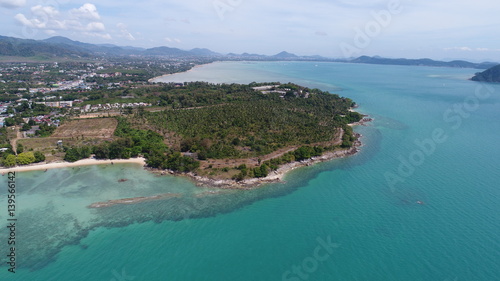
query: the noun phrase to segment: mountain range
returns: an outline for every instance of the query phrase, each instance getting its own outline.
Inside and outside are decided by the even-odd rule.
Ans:
[[[474,63],[461,60],[457,60],[449,62],[439,61],[428,59],[395,59],[363,56],[352,59],[335,59],[318,56],[300,56],[284,51],[272,56],[245,53],[241,54],[222,54],[203,48],[197,48],[190,50],[185,50],[163,46],[148,49],[128,46],[124,47],[110,44],[90,44],[72,40],[65,37],[57,36],[42,40],[22,39],[12,37],[0,36],[0,56],[17,57],[30,58],[28,57],[53,58],[63,57],[68,58],[120,57],[133,56],[178,58],[210,58],[218,60],[253,60],[286,61],[317,61],[377,64],[402,65],[415,65],[445,67],[453,67],[486,69],[497,65],[498,63],[487,62],[481,63]]]

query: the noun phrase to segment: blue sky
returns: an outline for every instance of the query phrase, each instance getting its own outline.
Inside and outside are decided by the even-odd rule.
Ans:
[[[500,29],[499,2],[495,0],[459,1],[443,0],[428,1],[406,0],[335,0],[331,1],[319,0],[300,1],[296,0],[163,0],[142,1],[114,0],[88,1],[50,0],[0,0],[0,35],[24,38],[42,39],[54,36],[63,36],[84,42],[146,47],[166,46],[187,49],[203,47],[222,53],[241,53],[246,52],[272,55],[284,50],[301,55],[320,55],[338,58],[365,55],[378,55],[386,57],[449,59],[463,58],[475,61],[490,60],[500,61],[500,39],[497,35]]]

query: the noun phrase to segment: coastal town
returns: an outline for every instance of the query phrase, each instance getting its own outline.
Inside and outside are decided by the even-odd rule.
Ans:
[[[53,136],[54,132],[68,120],[119,116],[123,114],[130,114],[135,110],[155,110],[159,100],[151,99],[146,100],[130,92],[150,85],[148,80],[157,76],[189,70],[194,66],[205,62],[205,60],[176,58],[168,59],[157,58],[125,59],[120,58],[110,59],[102,58],[84,61],[69,60],[34,62],[0,62],[0,156],[3,167],[24,165],[32,163],[58,161],[63,160],[68,147],[74,145],[72,138],[64,135]],[[104,134],[99,136],[102,140],[111,138],[112,134]],[[76,129],[81,127],[68,122],[66,126]],[[80,130],[82,138],[86,132]]]
[[[38,131],[40,123],[57,127],[65,116],[76,116],[94,113],[108,113],[114,115],[119,112],[141,107],[152,107],[154,104],[135,100],[133,96],[125,94],[112,103],[94,103],[95,97],[87,95],[92,91],[107,90],[117,90],[122,92],[148,84],[147,80],[153,76],[187,70],[200,62],[181,59],[170,61],[151,59],[136,61],[132,60],[122,61],[75,62],[9,63],[0,63],[0,127],[21,126],[28,123],[33,125],[29,128],[24,126],[25,135],[35,135],[28,133]]]

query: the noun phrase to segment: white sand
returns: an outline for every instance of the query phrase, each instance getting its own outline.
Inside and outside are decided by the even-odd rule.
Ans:
[[[131,159],[123,159],[107,160],[85,159],[77,161],[72,163],[68,162],[58,162],[42,164],[35,164],[27,166],[20,166],[9,168],[4,168],[0,169],[0,173],[7,173],[13,171],[17,172],[36,171],[51,169],[63,168],[70,167],[87,166],[92,165],[99,165],[115,163],[118,164],[129,163],[136,164],[144,166],[145,164],[145,158],[133,158]]]

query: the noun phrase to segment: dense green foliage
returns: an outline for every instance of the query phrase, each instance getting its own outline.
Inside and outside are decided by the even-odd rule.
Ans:
[[[54,126],[50,126],[46,123],[41,123],[43,124],[40,124],[39,128],[40,129],[35,132],[36,137],[37,136],[43,137],[47,137],[53,134],[53,133],[56,129],[56,127]]]
[[[4,158],[11,154],[14,154],[14,152],[10,143],[8,136],[7,128],[5,127],[0,127],[0,148],[4,148],[7,150],[3,152],[1,150],[0,152],[0,156],[3,160]]]
[[[293,154],[295,158],[295,160],[300,161],[313,157],[317,156],[321,156],[323,152],[323,148],[319,147],[318,147],[303,146],[293,152]]]
[[[118,118],[118,125],[115,134],[118,138],[113,141],[107,141],[91,147],[78,147],[66,148],[65,160],[72,162],[89,157],[93,152],[96,159],[127,159],[131,157],[136,157],[141,153],[146,155],[150,153],[161,152],[166,151],[166,146],[163,142],[163,138],[158,134],[152,131],[135,129],[131,128],[124,118]]]
[[[29,151],[25,152],[19,153],[18,154],[17,156],[12,153],[4,153],[2,161],[2,165],[6,167],[12,167],[18,165],[28,165],[33,163],[37,163],[45,161],[45,155],[40,152],[36,152]]]
[[[30,104],[27,102],[22,102],[19,106],[15,107],[16,112],[21,114],[22,117],[29,117],[48,114],[52,111],[51,110],[50,108],[42,104],[33,104],[35,103]]]
[[[498,65],[476,74],[471,80],[475,81],[484,82],[500,82],[500,65]]]
[[[252,169],[248,169],[246,165],[242,165],[236,168],[241,172],[232,178],[238,181],[240,181],[247,177],[256,177],[258,178],[267,176],[270,170],[277,170],[279,166],[285,164],[290,163],[296,161],[300,161],[312,158],[312,157],[321,156],[324,151],[324,147],[314,146],[301,146],[301,147],[291,152],[289,152],[280,157],[274,158],[270,160],[264,162],[258,167]]]
[[[352,112],[350,111],[344,118],[347,123],[352,123],[359,122],[363,117],[363,115],[357,112]]]
[[[193,171],[199,167],[199,162],[189,157],[182,156],[181,153],[170,150],[163,142],[163,137],[157,133],[150,130],[135,129],[131,127],[125,118],[118,118],[118,125],[115,131],[116,140],[111,141],[107,141],[92,147],[74,147],[66,149],[65,160],[71,162],[90,157],[92,152],[96,159],[127,159],[133,157],[138,157],[141,153],[146,159],[147,166],[154,168],[169,169],[174,171],[185,172]]]
[[[8,154],[3,161],[3,166],[7,167],[11,167],[16,166],[16,156],[12,154]]]
[[[35,162],[35,160],[36,160],[33,152],[24,152],[17,155],[17,163],[20,165],[27,165]]]
[[[338,129],[349,123],[359,121],[362,116],[348,111],[353,102],[349,99],[315,89],[308,89],[292,84],[281,85],[278,90],[288,92],[283,98],[281,93],[271,93],[263,94],[252,89],[251,85],[216,85],[196,82],[169,91],[160,95],[161,105],[170,106],[174,109],[161,112],[144,114],[148,123],[159,131],[165,130],[176,133],[182,137],[181,151],[198,152],[200,159],[213,158],[230,158],[251,157],[269,154],[285,146],[332,141],[338,133]]]
[[[46,158],[44,154],[42,152],[36,151],[35,153],[34,151],[35,163],[37,163],[42,162],[46,160]]]
[[[154,168],[169,169],[174,171],[185,172],[193,171],[199,167],[199,162],[189,157],[180,155],[181,153],[170,150],[163,142],[163,137],[157,133],[150,130],[141,130],[131,128],[129,123],[123,118],[119,118],[119,123],[115,132],[116,135],[124,138],[111,143],[107,144],[110,158],[120,154],[124,158],[133,156],[134,158],[139,153],[143,153],[146,158],[146,162],[148,166]]]
[[[200,165],[199,161],[197,161],[191,158],[186,156],[182,156],[181,153],[177,152],[169,151],[167,154],[155,152],[155,153],[149,155],[146,162],[149,167],[164,169],[167,169],[180,172],[188,172],[196,170]]]
[[[84,147],[78,147],[68,148],[66,149],[66,153],[64,157],[64,160],[70,162],[76,162],[76,161],[90,157],[92,149],[91,148],[87,146],[82,146]]]
[[[19,153],[23,153],[24,151],[24,147],[21,143],[17,143],[17,146],[16,151],[19,155]]]
[[[344,126],[343,128],[344,130],[344,134],[342,137],[342,142],[341,147],[346,148],[351,147],[356,139],[356,138],[354,135],[352,127],[348,126]]]

